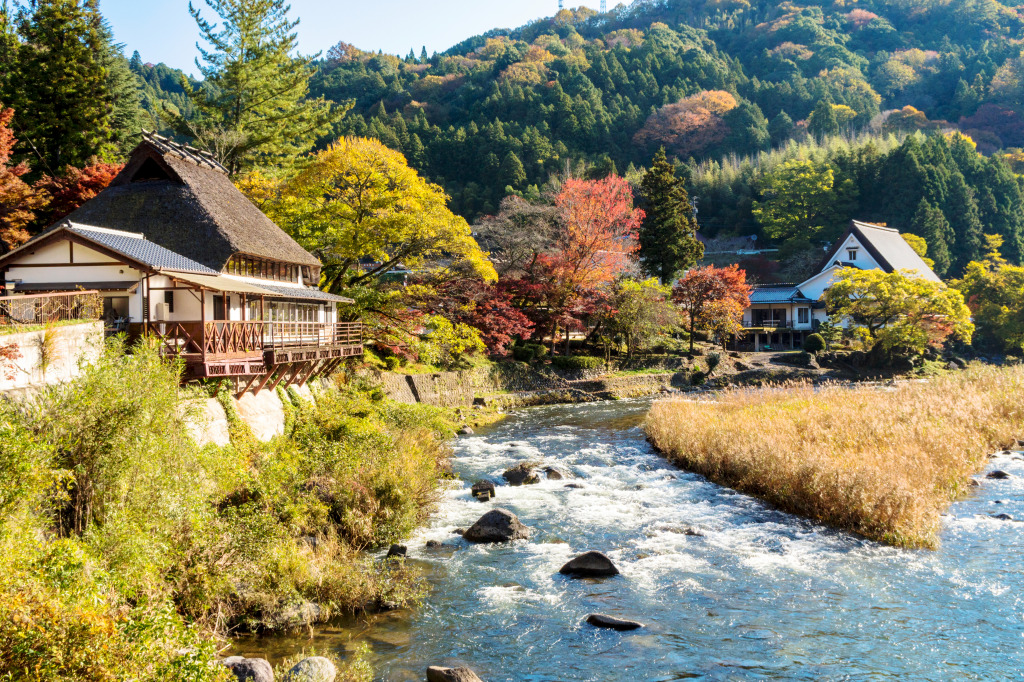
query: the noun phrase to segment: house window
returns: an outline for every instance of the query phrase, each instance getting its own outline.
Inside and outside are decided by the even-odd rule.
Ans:
[[[857,259],[857,255],[858,249],[854,248],[848,248],[848,261],[854,261]]]
[[[167,304],[169,313],[174,313],[174,292],[169,290],[164,292],[164,302]]]
[[[809,308],[797,308],[798,323],[803,324],[809,323]]]

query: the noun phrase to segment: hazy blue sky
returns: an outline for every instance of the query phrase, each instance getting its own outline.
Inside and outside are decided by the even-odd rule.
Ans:
[[[305,53],[325,51],[341,39],[365,50],[381,50],[404,55],[413,47],[418,54],[424,44],[429,52],[445,50],[464,39],[495,27],[517,27],[533,19],[553,15],[557,10],[557,0],[291,0],[292,16],[302,19],[299,28],[300,50]],[[117,41],[124,44],[128,57],[136,49],[146,62],[161,62],[193,72],[196,53],[197,27],[187,11],[188,0],[101,0],[101,11],[112,23]],[[600,0],[566,0],[566,7],[587,6],[597,9]],[[210,19],[214,16],[202,0],[193,0]],[[620,0],[609,0],[609,7],[615,6]]]

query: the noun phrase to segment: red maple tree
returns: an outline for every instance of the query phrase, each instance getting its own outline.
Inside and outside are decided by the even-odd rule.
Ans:
[[[45,207],[47,203],[45,194],[22,180],[22,176],[29,172],[29,166],[24,163],[10,165],[13,149],[17,141],[12,131],[8,126],[14,115],[14,110],[0,108],[0,238],[10,249],[30,239],[30,234],[27,228],[37,217],[37,212]]]
[[[688,329],[690,335],[689,352],[693,352],[695,331],[699,328],[715,331],[721,335],[738,332],[741,327],[743,310],[749,305],[750,287],[746,282],[746,273],[735,264],[724,268],[709,266],[691,269],[673,286],[673,300],[682,310],[686,316]]]
[[[49,225],[65,217],[106,188],[121,170],[123,165],[97,162],[80,169],[68,165],[59,177],[48,177],[35,184],[50,197],[49,210],[46,218]]]

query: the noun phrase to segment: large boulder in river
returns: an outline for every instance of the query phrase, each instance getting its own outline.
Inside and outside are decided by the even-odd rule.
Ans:
[[[273,668],[267,660],[260,658],[244,658],[237,655],[223,660],[222,664],[228,668],[239,682],[274,682]]]
[[[337,676],[337,669],[329,659],[319,656],[304,658],[290,669],[282,678],[282,682],[334,682]]]
[[[468,541],[478,543],[496,543],[529,538],[530,530],[511,512],[503,509],[493,509],[484,515],[463,534],[463,538]]]
[[[1004,480],[1012,477],[1011,475],[1001,470],[996,470],[989,472],[986,476],[987,479]]]
[[[644,625],[636,621],[625,620],[616,618],[602,614],[590,614],[585,621],[592,626],[623,631],[630,631],[644,627]]]
[[[575,577],[605,577],[619,575],[619,570],[605,554],[595,551],[589,551],[569,561],[560,569],[559,573]]]
[[[436,666],[430,666],[427,670],[427,682],[483,682],[471,669],[464,667],[452,668],[448,668]]]
[[[528,485],[540,483],[540,478],[535,470],[537,466],[532,463],[527,462],[515,466],[504,472],[503,477],[512,486]]]

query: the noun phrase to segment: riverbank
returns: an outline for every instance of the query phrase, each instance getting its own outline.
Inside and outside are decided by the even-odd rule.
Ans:
[[[120,679],[202,681],[223,679],[224,668],[213,664],[231,633],[306,627],[342,614],[396,608],[418,603],[425,591],[419,575],[399,561],[377,561],[369,551],[403,539],[428,518],[448,469],[448,442],[459,423],[452,411],[421,405],[398,405],[361,381],[321,388],[308,398],[291,391],[278,393],[286,414],[284,433],[265,441],[255,436],[227,393],[219,393],[230,435],[229,444],[197,446],[191,435],[209,396],[204,390],[179,387],[179,366],[162,361],[153,349],[139,346],[128,354],[115,342],[73,381],[46,388],[30,399],[0,404],[0,676],[47,681]]]
[[[942,512],[971,488],[971,477],[983,468],[988,453],[1014,445],[1024,434],[1024,367],[972,367],[967,371],[922,382],[904,383],[890,388],[785,386],[760,391],[735,389],[718,394],[714,401],[665,400],[654,404],[644,426],[651,443],[671,461],[714,482],[754,496],[778,508],[894,546],[935,548]]]

